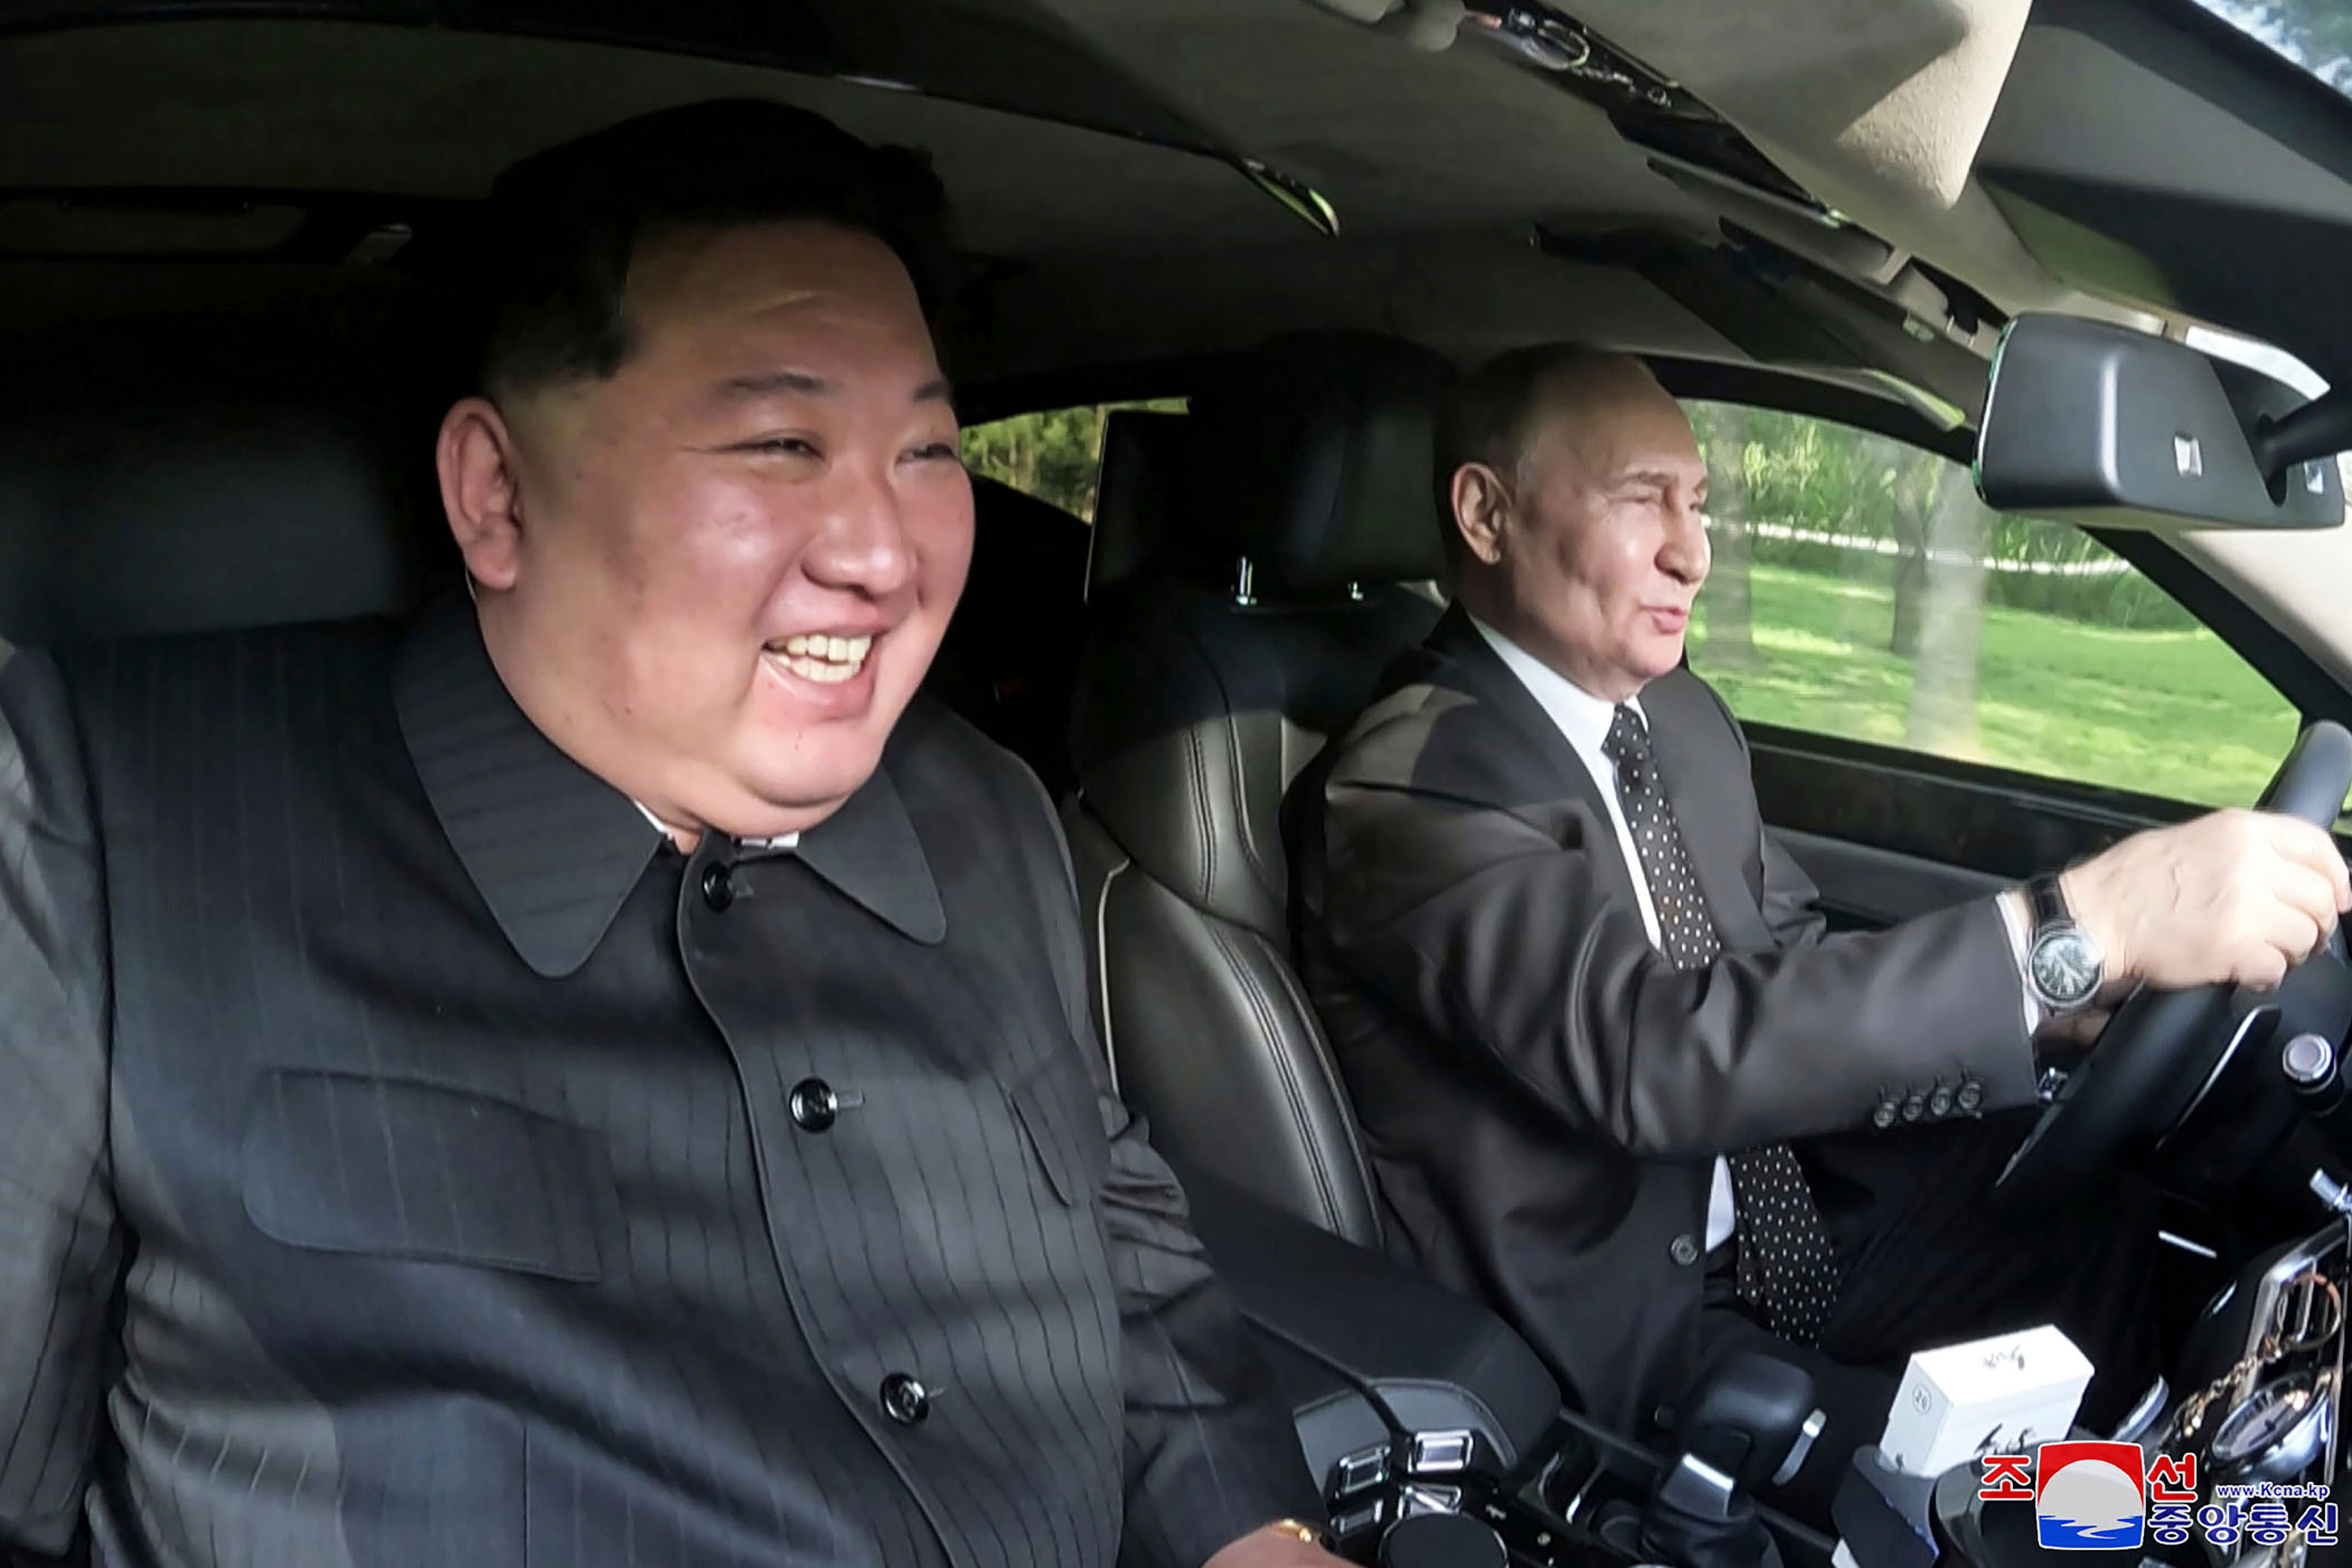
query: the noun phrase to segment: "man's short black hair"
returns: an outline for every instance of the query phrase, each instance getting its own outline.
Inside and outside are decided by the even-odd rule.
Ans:
[[[481,378],[492,395],[615,374],[633,350],[624,296],[632,258],[646,241],[675,229],[814,219],[873,236],[889,245],[909,270],[927,317],[936,312],[947,271],[945,193],[923,155],[906,148],[871,146],[813,113],[766,100],[729,99],[650,113],[532,155],[509,168],[493,187],[485,250],[490,270],[491,314]]]
[[[1454,516],[1452,491],[1454,476],[1466,463],[1481,463],[1508,476],[1515,474],[1524,456],[1531,424],[1549,393],[1555,385],[1626,363],[1628,356],[1578,342],[1548,342],[1506,351],[1453,384],[1440,402],[1433,438],[1435,498],[1449,563],[1458,569],[1469,551]]]

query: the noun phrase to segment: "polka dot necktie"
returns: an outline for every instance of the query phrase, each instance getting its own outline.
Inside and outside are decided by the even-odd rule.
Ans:
[[[1800,1164],[1789,1144],[1776,1142],[1735,1152],[1727,1156],[1736,1203],[1737,1289],[1740,1299],[1760,1309],[1774,1332],[1799,1344],[1817,1344],[1834,1297],[1837,1267],[1825,1228]],[[1700,894],[1685,843],[1663,789],[1646,725],[1631,707],[1618,706],[1602,750],[1616,766],[1621,799],[1655,909],[1664,953],[1681,969],[1704,967],[1722,952],[1721,939]]]

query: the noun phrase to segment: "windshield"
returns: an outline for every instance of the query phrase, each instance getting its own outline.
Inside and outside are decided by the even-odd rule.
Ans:
[[[2347,96],[2352,96],[2352,0],[2197,0],[2203,8],[2227,21]]]

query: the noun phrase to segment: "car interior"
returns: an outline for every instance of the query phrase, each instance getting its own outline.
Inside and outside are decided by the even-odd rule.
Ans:
[[[2192,0],[790,0],[762,7],[531,0],[0,0],[0,638],[35,647],[410,612],[457,579],[428,458],[433,428],[472,374],[466,266],[489,181],[518,156],[640,111],[726,95],[772,96],[929,153],[954,202],[960,287],[940,331],[967,427],[1055,409],[1106,405],[1088,517],[978,473],[973,572],[929,687],[1036,773],[1062,806],[1087,933],[1096,1020],[1118,1086],[1187,1181],[1203,1234],[1282,1378],[1343,1551],[1366,1562],[1410,1518],[1475,1519],[1521,1563],[1637,1561],[1643,1503],[1677,1453],[1597,1426],[1506,1323],[1383,1257],[1381,1212],[1341,1074],[1292,964],[1283,808],[1288,787],[1442,612],[1444,563],[1430,480],[1432,412],[1453,377],[1502,348],[1570,339],[1641,353],[1677,396],[1831,422],[1964,468],[1976,456],[1994,356],[2018,321],[2055,315],[2331,382],[2352,381],[2352,297],[2336,281],[2352,232],[2352,101]],[[2117,1110],[2110,1142],[2164,1170],[2172,1215],[2161,1317],[2182,1373],[2165,1400],[2232,1365],[2284,1282],[2345,1272],[2343,1204],[2312,1181],[2352,1179],[2334,1066],[2352,1028],[2340,942],[2306,984],[2172,1024],[2173,1099]],[[2091,851],[2195,806],[2128,773],[2057,782],[2004,761],[1942,758],[1765,719],[1748,723],[1764,814],[1843,926],[1881,926]],[[2289,720],[2256,777],[2307,727],[2352,722],[2352,542],[2335,488],[2333,527],[2219,528],[2122,503],[2066,514],[2229,651]],[[1909,1505],[1957,1561],[2023,1561],[1971,1509],[1972,1475]],[[2330,1047],[2325,1083],[2280,1074],[2281,1047],[2312,1035]],[[1767,1510],[1790,1560],[1826,1564],[1832,1538]],[[1789,1454],[1795,1426],[1757,1439],[1743,1489]],[[2296,753],[2322,787],[2334,754]],[[1686,1413],[1684,1453],[1711,1435]]]

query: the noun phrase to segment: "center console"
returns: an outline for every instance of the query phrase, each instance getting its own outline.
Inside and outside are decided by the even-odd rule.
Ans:
[[[1643,1532],[1662,1517],[1772,1541],[1789,1568],[1820,1568],[1830,1562],[1830,1540],[1746,1500],[1750,1485],[1803,1459],[1811,1398],[1770,1370],[1736,1368],[1694,1405],[1683,1455],[1663,1455],[1612,1436],[1564,1408],[1558,1384],[1526,1342],[1486,1308],[1202,1173],[1184,1173],[1197,1227],[1293,1404],[1302,1450],[1324,1489],[1339,1551],[1354,1562],[1457,1568],[1607,1568],[1665,1556]]]

